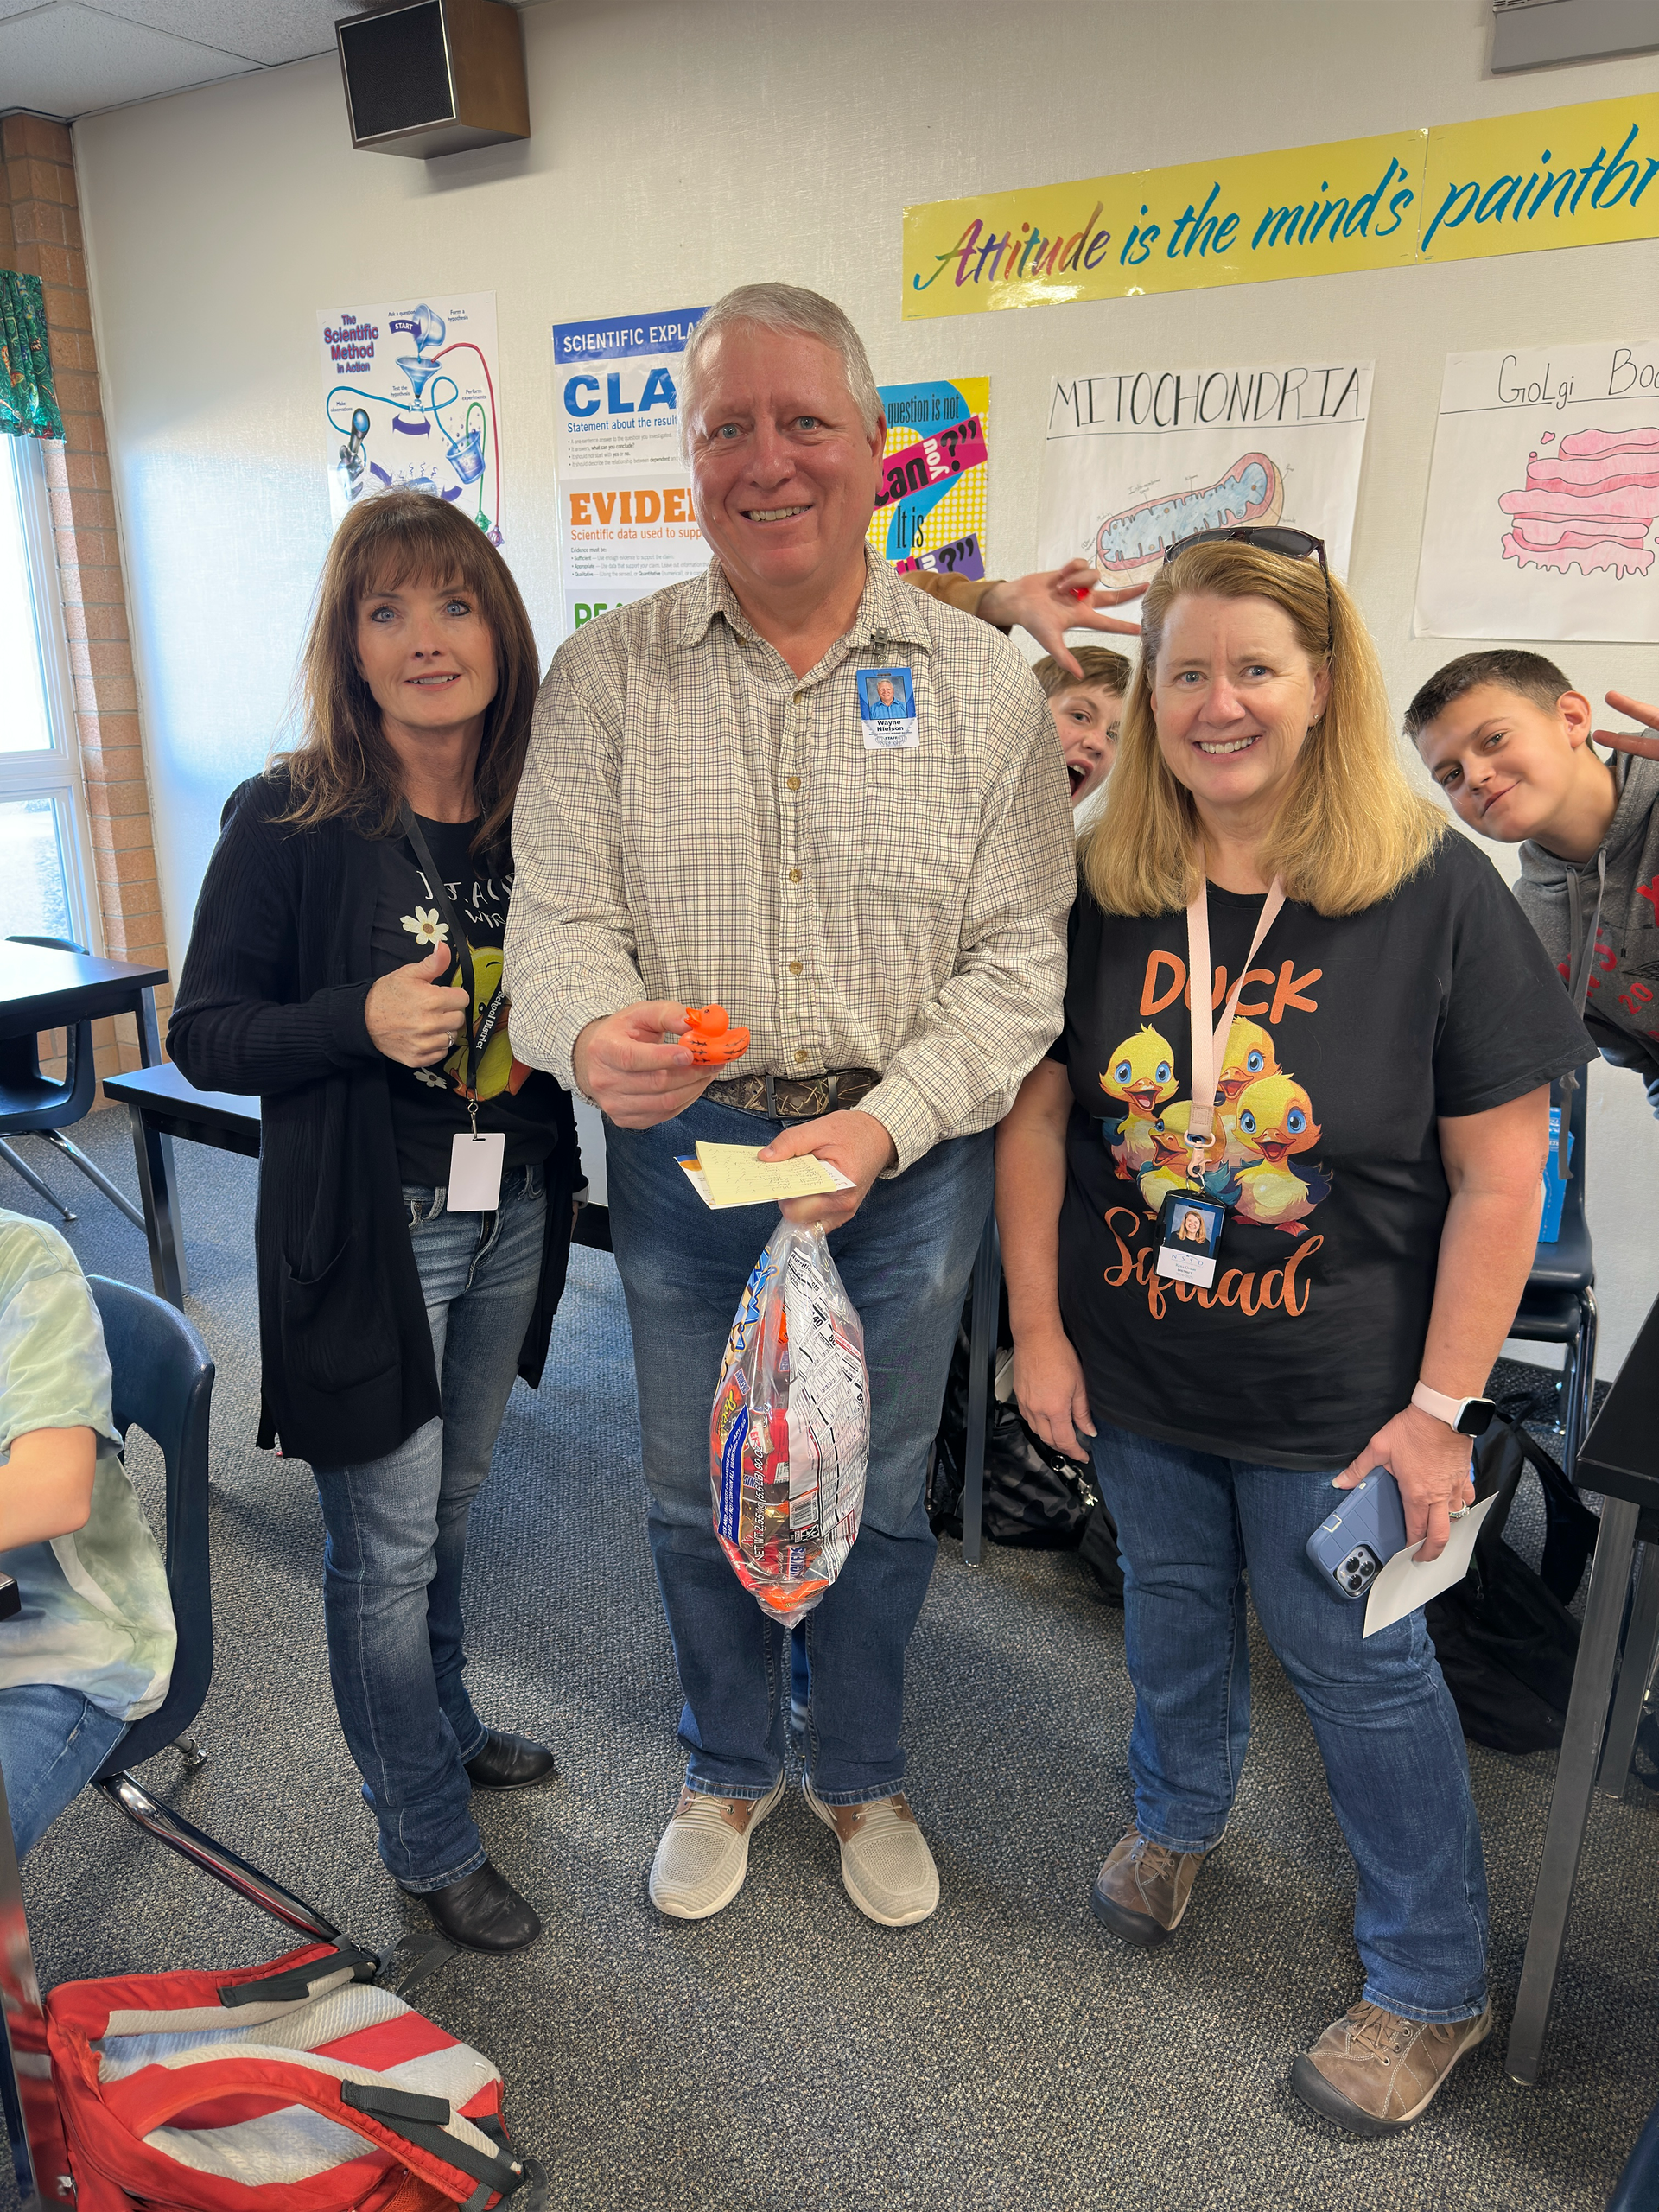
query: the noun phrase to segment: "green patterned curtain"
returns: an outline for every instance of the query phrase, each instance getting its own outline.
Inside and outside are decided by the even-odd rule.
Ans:
[[[66,435],[53,384],[41,282],[39,276],[0,270],[0,433],[62,440]]]

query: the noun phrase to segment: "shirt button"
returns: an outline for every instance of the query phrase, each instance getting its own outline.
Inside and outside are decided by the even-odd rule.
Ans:
[[[798,791],[800,787],[800,777],[794,775],[790,775],[786,779],[787,788],[792,791]]]
[[[811,1057],[810,1053],[804,1050],[798,1050],[794,1056],[798,1063],[808,1062]]]
[[[788,971],[791,975],[798,976],[804,972],[803,963],[798,961],[792,961],[788,963]]]
[[[805,696],[804,692],[798,690],[793,696],[793,702],[798,704],[804,702]]]
[[[802,872],[797,868],[788,871],[788,880],[792,883],[799,883],[802,880]]]

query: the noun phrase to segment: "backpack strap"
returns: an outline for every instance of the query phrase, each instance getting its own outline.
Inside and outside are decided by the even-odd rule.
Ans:
[[[220,2005],[230,2009],[257,2004],[307,2001],[344,1981],[372,1981],[381,1968],[378,1955],[363,1951],[342,1938],[329,1955],[270,1974],[222,1985],[216,1991]]]
[[[402,2091],[384,2084],[343,2082],[340,2086],[340,2102],[379,2120],[413,2145],[442,2158],[485,2186],[485,2198],[492,2191],[504,2201],[514,2194],[528,2178],[524,2166],[505,2149],[489,2156],[445,2132],[452,2113],[448,2100]]]

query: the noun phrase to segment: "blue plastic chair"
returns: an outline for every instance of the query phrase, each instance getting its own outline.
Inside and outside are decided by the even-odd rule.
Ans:
[[[1560,1419],[1564,1435],[1561,1458],[1565,1473],[1574,1482],[1578,1452],[1588,1429],[1593,1397],[1598,1317],[1594,1290],[1594,1256],[1585,1211],[1588,1069],[1580,1069],[1571,1098],[1568,1124],[1573,1143],[1558,1240],[1539,1245],[1517,1313],[1509,1332],[1511,1338],[1562,1344],[1567,1350],[1560,1388]]]
[[[97,1077],[90,1020],[81,1020],[67,1031],[65,1079],[60,1083],[41,1075],[36,1036],[0,1039],[0,1157],[69,1223],[77,1217],[5,1138],[23,1134],[39,1134],[73,1165],[141,1231],[145,1228],[143,1215],[79,1147],[62,1134],[65,1128],[83,1120],[94,1105]],[[71,940],[47,936],[13,935],[4,942],[83,954],[87,949]]]
[[[1607,2203],[1606,2212],[1659,2212],[1659,2106],[1656,2107],[1644,2126],[1618,2183]]]

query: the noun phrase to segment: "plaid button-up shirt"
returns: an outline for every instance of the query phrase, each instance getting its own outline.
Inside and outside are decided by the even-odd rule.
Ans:
[[[572,1048],[582,1027],[645,998],[721,1005],[752,1033],[749,1052],[725,1071],[799,1077],[852,1067],[874,1068],[882,1079],[859,1103],[891,1133],[902,1170],[942,1139],[992,1125],[1060,1028],[1065,966],[1065,923],[1077,880],[1067,782],[1047,708],[1019,652],[991,627],[917,593],[874,556],[855,623],[802,678],[747,621],[720,566],[588,623],[559,650],[542,688],[513,823],[515,881],[505,946],[515,1053],[573,1085]],[[912,748],[867,749],[855,672],[902,664],[911,669],[919,743]]]

